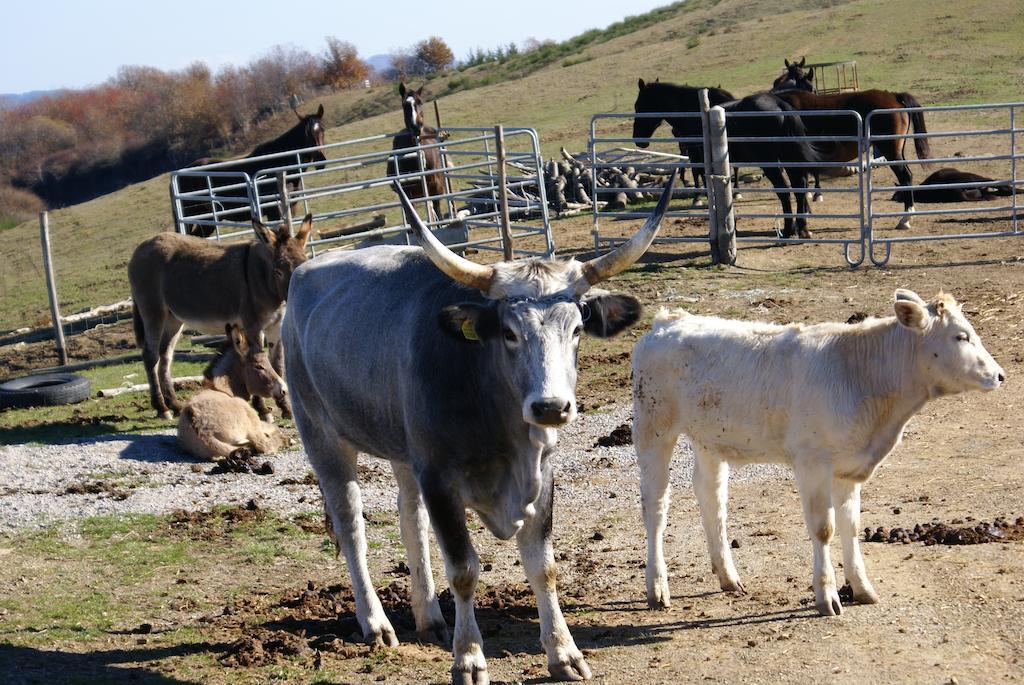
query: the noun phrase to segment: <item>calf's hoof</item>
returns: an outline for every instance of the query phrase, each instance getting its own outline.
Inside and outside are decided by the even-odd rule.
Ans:
[[[728,579],[720,581],[720,586],[723,591],[728,592],[742,594],[746,594],[746,591],[741,581],[737,578],[735,579]]]
[[[872,587],[867,587],[853,593],[853,597],[854,601],[860,604],[875,604],[879,602],[879,597],[876,591]]]
[[[668,587],[667,578],[660,578],[652,581],[648,584],[647,598],[647,602],[650,609],[662,610],[670,608],[671,605],[670,592]]]
[[[842,607],[840,599],[837,592],[834,589],[824,593],[824,595],[820,600],[816,600],[816,607],[820,615],[825,616],[840,616],[842,613]]]
[[[557,681],[579,681],[592,679],[592,673],[582,654],[577,651],[575,655],[569,655],[566,660],[555,663],[549,663],[549,672],[552,678]]]

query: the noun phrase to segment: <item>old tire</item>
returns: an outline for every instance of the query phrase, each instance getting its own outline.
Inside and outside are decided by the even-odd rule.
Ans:
[[[90,397],[91,393],[90,381],[83,376],[67,373],[55,373],[26,376],[0,383],[0,409],[63,405],[80,402]]]

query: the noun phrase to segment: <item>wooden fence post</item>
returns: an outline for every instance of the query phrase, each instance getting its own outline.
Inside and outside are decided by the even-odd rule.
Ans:
[[[293,218],[291,212],[289,193],[286,182],[286,172],[277,172],[277,179],[279,198],[279,210],[282,220],[284,220],[290,235],[292,232]]]
[[[505,166],[506,156],[503,126],[499,124],[495,126],[495,131],[500,211],[500,232],[502,237],[503,257],[505,261],[511,261],[513,254],[509,215],[506,170]]]
[[[698,93],[701,117],[702,144],[706,201],[709,218],[709,239],[711,246],[711,257],[713,265],[719,263],[715,237],[718,224],[717,209],[716,204],[713,200],[713,188],[711,182],[712,171],[711,154],[711,127],[709,113],[710,107],[708,89],[701,89]],[[695,200],[699,198],[695,184]]]
[[[708,184],[712,189],[712,193],[716,222],[712,227],[711,242],[712,263],[735,264],[736,258],[735,220],[733,201],[732,176],[730,167],[725,114],[723,107],[715,106],[710,111],[710,139],[712,172],[708,179]]]
[[[48,212],[44,211],[40,213],[40,235],[44,268],[47,285],[51,316],[54,328],[56,348],[61,365],[66,365],[68,361],[63,328],[60,315],[55,282],[52,265],[51,252],[49,236]]]

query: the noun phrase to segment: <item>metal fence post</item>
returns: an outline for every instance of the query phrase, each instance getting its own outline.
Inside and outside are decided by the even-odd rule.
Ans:
[[[52,265],[49,235],[48,212],[44,211],[39,214],[40,222],[40,235],[44,268],[49,299],[50,310],[54,329],[56,348],[61,365],[66,365],[68,360],[63,329],[60,316],[54,275]]]
[[[712,191],[710,195],[714,209],[715,222],[711,225],[711,257],[714,264],[724,263],[730,265],[736,264],[736,252],[735,217],[733,203],[732,175],[730,167],[725,112],[722,107],[716,106],[710,109],[710,140],[712,173],[708,178],[708,184]]]

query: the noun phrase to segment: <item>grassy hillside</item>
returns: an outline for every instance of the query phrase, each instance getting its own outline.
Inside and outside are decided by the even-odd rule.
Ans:
[[[807,56],[810,62],[856,59],[862,86],[911,91],[926,105],[1024,100],[1024,6],[1016,0],[903,0],[689,0],[652,24],[637,19],[610,33],[611,40],[569,40],[546,66],[522,64],[486,65],[432,80],[427,86],[428,98],[439,97],[445,125],[529,125],[539,131],[545,156],[556,153],[561,144],[574,151],[585,148],[590,115],[600,112],[631,111],[638,77],[723,86],[740,95],[764,89],[781,70],[783,57]],[[166,175],[95,200],[51,213],[52,239],[63,311],[119,300],[129,293],[124,268],[134,244],[171,224]],[[0,232],[0,329],[29,324],[45,317],[47,305],[35,222]],[[330,143],[401,128],[398,96],[386,87],[325,97]],[[466,90],[457,90],[475,84],[526,73],[523,77]],[[389,106],[384,114],[357,118]]]

